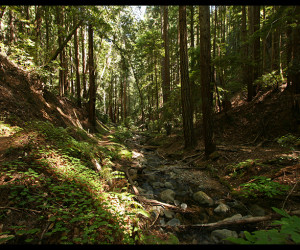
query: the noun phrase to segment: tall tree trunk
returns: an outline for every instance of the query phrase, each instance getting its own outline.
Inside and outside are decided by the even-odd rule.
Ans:
[[[75,62],[76,78],[77,102],[77,106],[80,107],[81,107],[81,89],[80,80],[79,63],[79,54],[78,52],[79,48],[78,43],[77,28],[74,34],[74,42],[75,58]],[[74,26],[75,24],[75,17],[73,20]]]
[[[295,25],[292,31],[293,32],[292,39],[292,64],[290,77],[292,85],[292,89],[294,94],[300,94],[300,81],[299,83],[300,75],[300,22],[299,18],[300,14],[300,6],[296,6],[293,15],[295,19],[294,20]]]
[[[84,27],[86,26],[82,26],[81,29],[82,46],[81,49],[82,47],[82,77],[83,93],[83,98],[86,98],[87,96],[86,78],[86,73],[85,68],[86,70],[85,55],[85,36]]]
[[[171,115],[169,111],[168,110],[168,104],[170,93],[170,71],[169,64],[170,66],[169,57],[169,45],[168,26],[169,28],[168,19],[168,6],[162,6],[163,10],[163,32],[164,50],[165,54],[163,62],[163,69],[164,67],[163,74],[163,83],[162,87],[163,93],[164,116],[165,127],[167,135],[171,135],[171,122],[170,124]]]
[[[253,69],[252,62],[254,61],[253,54],[254,54],[253,49],[253,44],[250,43],[248,49],[249,62],[251,62],[248,65],[248,77],[249,75],[247,82],[247,100],[248,102],[252,101],[253,95]],[[253,6],[248,6],[248,16],[249,36],[252,36],[253,34],[254,27],[253,26]]]
[[[6,8],[6,6],[2,5],[0,7],[0,31],[2,31],[2,18]],[[4,38],[2,32],[0,32],[0,41],[3,41]],[[25,7],[26,9],[26,6]]]
[[[8,39],[9,45],[13,45],[16,41],[15,30],[14,19],[15,19],[13,15],[13,12],[10,8],[9,10],[9,28]]]
[[[211,153],[215,151],[216,147],[213,141],[213,130],[212,123],[213,119],[212,108],[210,98],[211,94],[210,87],[210,78],[211,74],[210,72],[211,68],[210,41],[210,25],[209,10],[209,6],[199,6],[199,11],[200,33],[200,59],[201,81],[202,108],[203,116],[204,142],[205,146],[205,154],[207,158]]]
[[[257,80],[261,75],[261,65],[260,46],[260,37],[261,36],[257,35],[256,36],[253,43],[253,54],[255,66],[254,65],[253,77],[253,81]],[[253,31],[254,33],[258,31],[260,28],[260,6],[255,5],[254,7],[253,5]],[[257,95],[256,94],[256,90],[254,88],[253,92],[253,96]]]
[[[271,72],[279,69],[279,35],[280,37],[279,27],[276,27],[272,33],[272,39],[271,56]],[[278,8],[279,7],[275,6],[273,8],[273,14],[275,14]]]
[[[243,84],[247,83],[247,87],[249,88],[249,75],[248,65],[249,63],[247,59],[248,57],[248,46],[246,42],[247,42],[247,38],[246,19],[246,7],[244,6],[242,6],[242,15],[241,34],[241,43],[242,41],[241,52],[242,70],[241,75],[242,73],[242,80]],[[249,89],[248,90],[248,97],[249,95]]]
[[[186,14],[186,6],[179,5],[179,20],[180,42],[180,60],[181,82],[181,99],[182,107],[183,127],[185,143],[185,148],[190,148],[195,146],[196,142],[194,134],[193,123],[193,113],[191,93],[191,87],[189,81],[188,57],[187,46],[187,37]]]
[[[262,40],[263,45],[262,58],[262,71],[263,73],[266,72],[266,67],[267,51],[267,37],[263,37]],[[264,5],[263,7],[263,19],[265,22],[266,18],[266,10]]]
[[[57,29],[58,35],[57,33],[58,39],[58,46],[61,47],[62,45],[62,24],[61,9],[60,11],[61,6],[56,6],[56,20],[58,27],[58,31]],[[63,70],[60,69],[59,72],[59,95],[62,96],[64,95],[64,83],[63,74]],[[56,56],[59,54],[60,63],[60,67],[63,67],[63,54],[58,52]],[[53,60],[56,58],[56,57],[55,57]]]
[[[95,109],[96,97],[95,78],[94,57],[94,51],[93,32],[93,25],[89,23],[88,30],[88,38],[89,50],[88,52],[89,56],[88,60],[89,70],[89,97],[88,119],[92,127],[92,131],[94,132],[95,131],[96,123]]]
[[[194,6],[192,5],[190,6],[191,16],[190,30],[191,42],[191,48],[195,49],[194,28]],[[193,104],[193,118],[194,116],[194,105],[196,101],[196,96],[194,94],[196,91],[194,79],[190,81],[191,91],[191,100]],[[191,58],[191,71],[195,71],[195,56],[194,54]]]
[[[221,110],[221,104],[220,97],[216,80],[216,72],[215,67],[212,63],[211,76],[211,81],[214,83],[217,97],[217,102],[219,110],[220,112]],[[218,14],[217,16],[218,11],[217,10],[217,6],[215,6],[214,26],[214,30],[213,47],[213,59],[215,59],[216,55],[216,46],[217,30]]]
[[[286,64],[288,69],[290,69],[292,60],[292,40],[293,42],[292,35],[292,28],[291,26],[292,20],[290,19],[287,20],[286,31],[286,35],[287,39],[286,44]],[[287,74],[287,85],[286,89],[290,89],[291,85],[291,78],[290,80],[291,75],[288,71]],[[292,16],[292,12],[291,10],[288,12],[289,16]]]
[[[36,29],[35,46],[35,63],[38,65],[40,65],[39,55],[40,51],[40,46],[41,30],[40,32],[42,21],[42,7],[40,6],[36,6]]]

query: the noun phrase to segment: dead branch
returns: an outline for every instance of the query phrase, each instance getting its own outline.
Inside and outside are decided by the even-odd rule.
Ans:
[[[40,213],[42,212],[37,210],[25,208],[21,208],[7,207],[0,207],[0,209],[8,209],[18,211],[20,212],[21,210],[25,210],[38,213]]]
[[[158,205],[169,208],[176,210],[179,212],[190,212],[188,209],[184,210],[179,207],[166,203],[151,199],[148,199],[139,194],[139,192],[135,185],[134,184],[131,177],[130,176],[127,167],[125,170],[125,173],[129,182],[130,183],[137,200],[142,203],[145,203]]]
[[[224,220],[212,223],[203,224],[183,225],[177,225],[178,229],[195,228],[202,228],[213,229],[226,226],[241,225],[245,224],[254,223],[276,219],[283,217],[279,214],[271,214],[271,215],[246,218],[237,219],[229,220]],[[300,215],[300,210],[296,210],[294,211],[288,212],[289,215]],[[160,227],[164,227],[161,224]]]

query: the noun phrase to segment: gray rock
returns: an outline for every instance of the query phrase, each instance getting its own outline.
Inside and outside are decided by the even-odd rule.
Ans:
[[[225,213],[229,211],[230,209],[231,208],[223,203],[219,204],[214,210],[214,212],[219,213]]]
[[[154,198],[154,194],[152,190],[148,190],[145,194],[147,197],[153,199]]]
[[[160,194],[160,198],[164,201],[169,202],[173,202],[175,197],[175,192],[171,189],[167,189],[163,191]]]
[[[211,240],[216,243],[224,243],[227,241],[223,241],[227,238],[230,237],[238,238],[238,235],[236,231],[232,231],[227,229],[221,229],[219,230],[215,230],[211,232]]]
[[[174,189],[174,187],[172,183],[170,182],[165,182],[164,185],[165,187],[170,189]]]
[[[232,216],[224,219],[223,221],[235,220],[240,219],[243,217],[241,214],[236,214]]]
[[[265,210],[263,208],[256,204],[255,204],[251,206],[250,207],[250,212],[251,212],[253,216],[265,216]]]
[[[171,219],[174,217],[175,213],[169,210],[164,210],[164,214],[166,218]]]
[[[160,216],[163,216],[164,214],[164,209],[160,206],[154,206],[152,207],[153,211],[158,212]]]
[[[157,181],[158,182],[152,182],[152,186],[155,190],[156,189],[160,188],[161,184],[161,183]]]
[[[183,208],[183,210],[187,209],[187,204],[186,203],[182,203],[180,206],[182,210]]]
[[[211,197],[210,197],[205,193],[203,191],[199,191],[193,194],[193,199],[199,203],[199,204],[212,206],[214,203],[214,202]]]
[[[161,219],[160,219],[159,223],[160,221],[160,225],[164,226],[166,224],[164,218],[163,218]]]
[[[176,200],[174,200],[174,204],[175,206],[179,206],[180,205],[180,201]]]
[[[156,180],[157,177],[156,177],[155,173],[148,173],[150,174],[145,174],[148,180],[148,181],[152,181],[152,182]]]
[[[176,226],[180,225],[180,223],[179,219],[175,218],[172,219],[165,224],[171,226]]]

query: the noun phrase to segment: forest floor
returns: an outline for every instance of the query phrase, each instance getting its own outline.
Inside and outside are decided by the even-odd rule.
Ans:
[[[113,241],[105,224],[101,219],[84,217],[80,206],[70,203],[73,194],[81,201],[86,194],[77,192],[78,188],[85,192],[86,178],[94,183],[95,173],[82,177],[84,167],[81,163],[93,168],[98,164],[91,163],[97,156],[102,165],[111,165],[114,170],[124,171],[141,167],[135,159],[144,153],[152,163],[155,171],[165,172],[166,176],[175,168],[181,180],[196,191],[198,187],[216,200],[231,201],[238,198],[246,206],[256,203],[265,209],[267,213],[272,212],[271,207],[284,208],[289,212],[300,208],[300,193],[299,180],[300,168],[299,155],[300,135],[294,125],[289,92],[280,90],[276,92],[269,90],[259,92],[252,102],[244,102],[245,98],[241,94],[232,100],[233,106],[231,110],[215,115],[214,124],[217,149],[207,160],[204,156],[201,122],[196,124],[197,148],[188,151],[184,149],[182,131],[175,129],[170,136],[150,132],[132,131],[119,131],[117,127],[112,129],[99,122],[97,126],[100,136],[88,133],[87,115],[84,108],[77,108],[68,98],[56,96],[36,84],[34,78],[0,55],[0,162],[1,166],[0,191],[0,243],[4,235],[10,240],[12,236],[15,243],[47,243],[76,242],[80,237],[80,242],[122,242],[120,238],[115,237]],[[129,186],[124,181],[116,179],[114,183],[98,183],[104,191],[121,189]],[[140,226],[146,228],[152,224],[151,232],[161,237],[159,219],[152,218],[140,221],[145,224]],[[131,212],[133,203],[125,200],[122,206],[117,197],[109,197],[112,206]],[[95,207],[94,201],[87,208],[94,213],[99,212],[109,217],[107,224],[113,227],[116,218],[110,217],[103,207]],[[75,182],[68,186],[70,179],[56,171],[64,168],[72,171]],[[204,223],[210,222],[215,216],[211,207],[206,207],[206,215],[200,221]],[[256,189],[257,185],[255,176],[263,177],[260,189]],[[289,191],[280,191],[281,185],[289,185]],[[125,217],[128,223],[133,223],[131,215]],[[128,145],[129,150],[119,142],[123,140]],[[119,228],[114,227],[114,233],[120,235]],[[134,141],[136,136],[141,139],[142,143]],[[30,242],[29,234],[37,237]],[[136,171],[138,179],[144,174]],[[188,223],[193,222],[194,212]],[[78,167],[78,170],[72,169],[72,164]],[[86,221],[85,225],[75,219]],[[95,230],[91,227],[103,225]],[[93,230],[98,232],[96,240]],[[258,228],[266,228],[265,223]],[[132,177],[132,170],[127,177]],[[74,220],[72,225],[67,222]],[[93,200],[92,196],[86,200]],[[172,204],[162,206],[175,206]]]
[[[220,113],[215,116],[215,139],[217,150],[207,160],[204,155],[204,147],[201,132],[201,123],[197,124],[198,144],[194,150],[185,150],[183,137],[180,131],[176,131],[169,136],[158,134],[141,133],[146,137],[141,148],[152,151],[164,161],[163,167],[158,169],[162,172],[165,167],[165,179],[170,181],[168,174],[175,169],[182,183],[188,183],[190,187],[193,187],[193,191],[202,190],[216,201],[224,203],[236,200],[242,202],[244,207],[250,207],[254,204],[263,208],[266,214],[272,214],[272,207],[283,208],[288,211],[295,211],[300,209],[300,194],[299,177],[300,171],[299,152],[299,133],[290,133],[291,129],[292,114],[287,107],[289,102],[289,93],[281,91],[276,92],[270,91],[260,92],[252,102],[248,103],[237,97],[232,109],[226,113]],[[223,219],[208,209],[206,213],[210,217],[206,220],[200,220],[201,223],[213,222]],[[194,236],[184,242],[209,243]],[[270,223],[264,222],[256,225],[255,229],[266,229]],[[280,188],[288,186],[288,192]],[[192,219],[184,223],[192,223]],[[194,207],[194,202],[189,200]]]
[[[220,113],[215,116],[215,135],[214,139],[216,143],[217,149],[207,160],[204,156],[204,145],[201,133],[201,123],[197,124],[198,144],[194,150],[185,151],[183,147],[184,144],[182,135],[174,134],[164,139],[161,135],[148,141],[152,145],[159,145],[157,150],[160,155],[166,158],[174,159],[185,162],[187,166],[193,167],[193,174],[200,170],[209,172],[211,176],[227,185],[231,191],[241,189],[240,184],[253,182],[253,176],[264,176],[276,182],[295,187],[289,197],[291,209],[299,208],[300,187],[297,185],[299,181],[300,167],[299,162],[300,148],[299,133],[291,133],[292,128],[291,122],[293,118],[289,106],[289,93],[282,90],[275,93],[271,90],[259,92],[252,102],[249,103],[243,100],[247,99],[240,95],[233,100],[233,106],[231,110],[225,113]],[[286,197],[282,196],[281,202],[284,202]],[[294,198],[297,202],[293,203]]]

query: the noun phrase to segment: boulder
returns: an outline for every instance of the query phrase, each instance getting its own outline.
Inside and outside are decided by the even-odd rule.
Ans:
[[[167,189],[163,191],[160,194],[161,201],[162,200],[166,202],[173,202],[175,197],[175,192],[171,189]]]
[[[171,226],[176,226],[180,225],[180,223],[179,219],[175,218],[172,219],[165,224]]]
[[[166,218],[171,219],[175,216],[175,213],[169,210],[164,210],[164,214]]]
[[[238,237],[238,235],[236,231],[232,231],[227,229],[221,229],[219,230],[215,230],[211,232],[211,240],[215,243],[226,243],[225,239],[229,237],[239,238]]]
[[[166,182],[165,181],[164,186],[169,189],[174,189],[174,187],[172,183],[170,182]]]
[[[219,213],[225,213],[229,211],[230,209],[230,207],[223,203],[220,203],[214,210],[214,212]]]
[[[157,189],[161,187],[161,183],[157,181],[156,182],[152,182],[152,187],[155,189]]]
[[[236,214],[232,216],[224,219],[223,221],[237,220],[242,218],[243,216],[240,214]]]
[[[213,199],[207,195],[207,194],[202,191],[199,191],[193,194],[193,199],[197,202],[202,205],[207,205],[212,206],[214,203]]]

